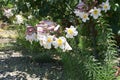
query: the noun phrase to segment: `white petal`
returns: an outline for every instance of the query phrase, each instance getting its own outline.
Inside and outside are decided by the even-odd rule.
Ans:
[[[86,19],[82,19],[83,22],[86,22]]]
[[[51,49],[51,44],[47,43],[43,46],[47,49]]]
[[[71,25],[70,28],[74,28],[75,27]]]
[[[54,29],[54,31],[57,31],[59,29],[60,25],[57,25]]]
[[[93,18],[96,19],[98,18],[98,15],[94,15]]]
[[[60,37],[63,41],[64,43],[66,40],[66,38],[64,37]]]
[[[63,49],[66,47],[63,45],[61,45],[60,48]]]
[[[67,41],[66,40],[65,47],[65,51],[68,50],[72,50],[71,46],[69,45]]]
[[[56,41],[53,41],[52,43],[55,48],[58,48],[58,45]]]
[[[76,30],[74,33],[74,36],[77,36],[78,34],[78,32]]]
[[[92,9],[88,12],[91,13],[95,10]]]

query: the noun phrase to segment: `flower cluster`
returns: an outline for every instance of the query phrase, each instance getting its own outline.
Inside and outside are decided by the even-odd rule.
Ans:
[[[78,33],[77,29],[73,26],[72,25],[69,27],[65,29],[63,33],[67,33],[66,34],[65,38],[64,36],[59,36],[61,37],[56,36],[57,32],[59,32],[60,25],[57,25],[56,23],[49,20],[42,20],[44,21],[40,21],[38,24],[37,23],[35,27],[29,26],[27,27],[26,34],[26,40],[29,40],[32,44],[32,41],[38,41],[42,47],[43,46],[46,49],[51,49],[52,47],[57,48],[59,48],[63,50],[63,51],[72,50],[72,49],[68,42],[67,43],[67,38],[73,38],[78,35]],[[96,19],[100,18],[98,17],[101,16],[101,11],[103,11],[108,12],[106,11],[110,10],[110,8],[109,1],[107,0],[107,1],[102,3],[99,7],[92,7],[92,10],[91,8],[90,10],[91,7],[90,7],[83,2],[82,2],[77,5],[77,10],[76,8],[74,12],[76,15],[77,16],[81,18],[83,22],[87,22],[85,21],[90,20],[90,16],[91,16],[95,19]],[[22,22],[22,18],[21,20],[20,16],[17,17],[20,17],[17,19],[20,19],[16,21],[21,22]],[[31,14],[29,17],[28,15],[28,19],[32,18]],[[55,32],[55,36],[54,34]]]
[[[36,25],[36,27],[28,26],[26,32],[26,40],[29,40],[32,44],[32,41],[39,41],[40,45],[44,47],[46,49],[51,49],[53,45],[55,49],[56,48],[59,48],[63,50],[63,51],[72,50],[71,46],[69,45],[66,39],[67,38],[74,38],[72,37],[77,36],[78,33],[75,27],[74,26],[70,26],[70,28],[66,28],[65,32],[67,33],[66,36],[66,38],[63,36],[57,38],[55,35],[51,35],[51,32],[55,32],[58,31],[58,30],[60,26],[61,25],[58,25],[54,22],[47,20],[43,20],[45,21],[40,21],[39,24]]]
[[[101,11],[105,11],[106,12],[111,9],[110,8],[109,0],[107,0],[107,1],[102,3],[100,6],[101,7],[96,8],[98,7],[94,7],[94,8],[89,10],[87,5],[86,4],[82,2],[77,5],[77,9],[75,9],[74,14],[75,12],[76,16],[80,17],[84,23],[85,22],[88,20],[89,20],[89,16],[91,16],[95,19],[98,19],[99,16],[101,16]]]
[[[16,8],[3,8],[3,15],[7,17],[9,19],[13,20],[14,25],[15,24],[19,24],[20,25],[24,23],[24,17],[21,15],[22,11],[20,14],[16,14],[15,11],[18,9]],[[31,19],[32,18],[31,14],[29,17],[28,15],[28,19]]]

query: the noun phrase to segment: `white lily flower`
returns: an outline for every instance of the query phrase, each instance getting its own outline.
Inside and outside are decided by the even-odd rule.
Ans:
[[[81,16],[83,22],[86,22],[86,20],[89,20],[88,13],[83,12],[82,11]]]
[[[3,13],[7,18],[11,18],[9,17],[13,16],[12,9],[4,9],[4,13]]]
[[[46,39],[47,33],[44,33],[43,28],[41,27],[37,27],[37,40],[39,40],[40,45],[43,46],[46,44]]]
[[[46,34],[46,32],[45,34],[42,27],[37,27],[37,39],[39,40],[43,40],[41,39],[45,38]]]
[[[77,29],[73,26],[70,26],[70,28],[66,28],[65,32],[67,33],[66,36],[68,38],[73,38],[75,35],[76,37],[78,33],[79,32],[75,30]]]
[[[82,13],[81,11],[80,13],[80,11],[76,9],[74,12],[76,15],[76,16],[81,17]]]
[[[97,19],[100,15],[101,17],[101,9],[99,7],[98,10],[95,6],[93,10],[92,8],[90,11],[92,17],[93,16],[94,19]]]
[[[34,33],[30,35],[26,35],[25,39],[26,37],[26,41],[27,40],[31,42],[32,45],[32,41],[36,41],[37,40],[36,37],[36,33]]]
[[[24,20],[23,19],[22,15],[16,15],[16,23],[18,24],[22,24]]]
[[[107,1],[102,3],[102,11],[103,9],[106,13],[109,9],[110,11],[110,8],[109,1],[107,0]]]
[[[72,50],[71,46],[69,45],[65,37],[59,37],[58,39],[57,37],[53,43],[54,47],[57,48],[58,48],[58,47],[62,49],[63,51],[64,52],[68,50]]]
[[[43,33],[39,34],[41,33],[38,34],[37,32],[37,40],[41,41],[40,42],[40,45],[43,46],[46,44],[46,34],[41,34]]]
[[[53,40],[53,44],[55,48],[59,48],[58,47],[62,49],[64,49],[65,46],[64,45],[66,41],[65,37],[58,37],[60,38],[56,38],[54,42]]]
[[[51,49],[51,44],[52,46],[54,36],[48,35],[47,37],[46,35],[46,40],[44,46],[44,48],[49,49]]]

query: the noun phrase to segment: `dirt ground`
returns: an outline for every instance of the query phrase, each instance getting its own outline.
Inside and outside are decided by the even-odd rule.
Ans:
[[[0,50],[0,80],[63,80],[62,77],[63,73],[62,66],[57,64],[58,63],[39,63],[31,62],[31,58],[28,56],[24,56],[20,53],[22,52],[17,52],[13,50],[9,47],[7,48],[9,49],[4,48],[4,46],[2,46],[3,50]],[[9,44],[11,42],[15,42],[15,35],[14,37],[15,32],[11,31],[4,31],[0,30],[0,46],[5,44]],[[4,35],[5,33],[5,37]]]

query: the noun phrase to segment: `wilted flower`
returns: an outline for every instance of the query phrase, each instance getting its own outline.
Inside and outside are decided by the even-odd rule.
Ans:
[[[77,29],[73,26],[70,26],[70,28],[66,28],[65,32],[67,33],[66,36],[68,38],[73,38],[75,35],[76,37],[78,33],[79,32],[75,30]]]
[[[107,1],[102,3],[102,11],[103,9],[106,13],[109,9],[110,11],[110,8],[109,1],[107,0]]]
[[[83,12],[82,11],[81,16],[83,22],[86,22],[86,20],[89,20],[88,13]]]
[[[16,24],[22,24],[24,20],[23,19],[22,15],[16,15]]]
[[[11,18],[9,17],[13,16],[12,9],[4,9],[4,13],[3,13],[7,18]]]
[[[98,10],[95,6],[93,10],[92,8],[90,11],[92,17],[93,16],[94,19],[97,19],[100,15],[101,17],[101,9],[98,8]]]

